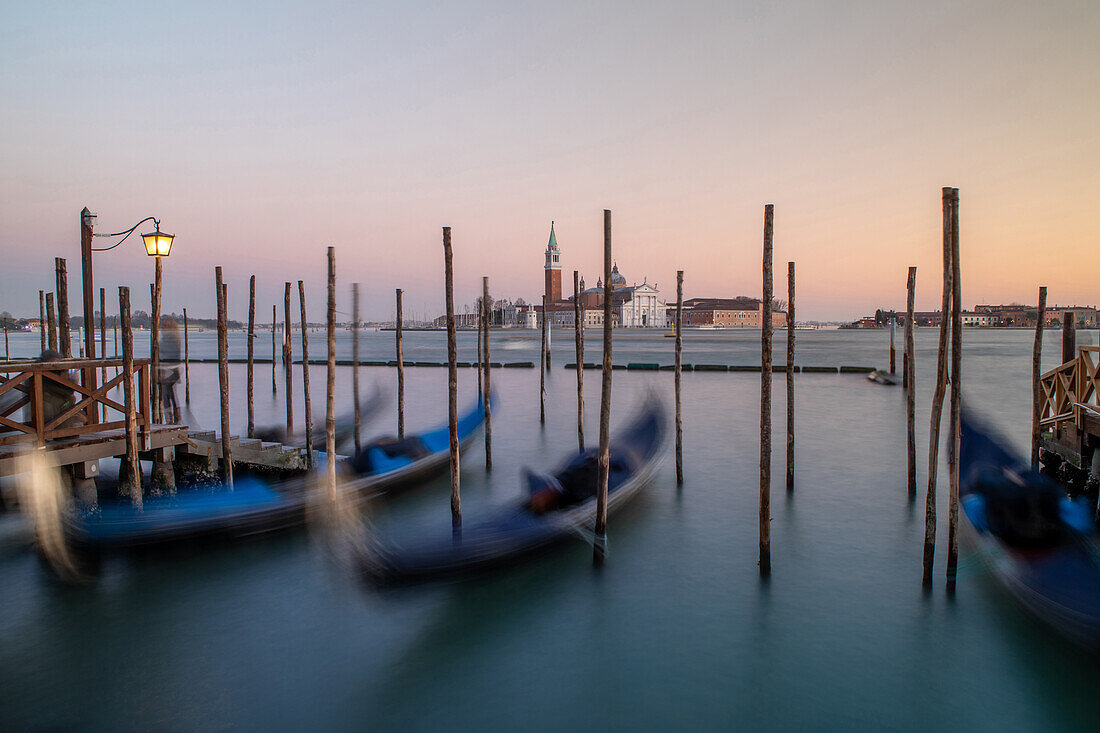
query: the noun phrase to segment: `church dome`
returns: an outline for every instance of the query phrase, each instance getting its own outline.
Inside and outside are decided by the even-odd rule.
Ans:
[[[614,263],[611,275],[611,287],[614,289],[626,286],[627,282],[624,276],[622,276],[617,267],[617,263]]]

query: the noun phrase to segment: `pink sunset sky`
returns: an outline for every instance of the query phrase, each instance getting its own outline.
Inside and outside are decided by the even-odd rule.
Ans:
[[[214,265],[226,269],[232,318],[246,316],[248,274],[257,274],[259,313],[282,301],[283,280],[306,280],[313,320],[323,320],[326,245],[336,245],[341,310],[348,310],[350,282],[362,282],[365,318],[391,318],[394,287],[405,288],[408,311],[443,311],[442,225],[453,227],[457,304],[472,302],[486,274],[496,296],[537,298],[542,289],[543,250],[554,219],[567,282],[576,268],[594,285],[601,262],[602,208],[613,210],[615,258],[628,280],[655,282],[672,298],[676,269],[686,270],[686,296],[759,294],[763,203],[774,202],[777,291],[783,291],[786,260],[797,261],[800,320],[851,319],[880,307],[904,307],[907,266],[918,265],[917,309],[937,308],[940,295],[940,187],[960,187],[963,302],[1034,302],[1038,285],[1048,285],[1050,304],[1098,303],[1100,260],[1100,3],[1074,2],[355,3],[182,3],[8,4],[0,30],[0,253],[0,310],[36,315],[39,289],[52,289],[54,256],[68,257],[71,310],[80,313],[78,214],[84,205],[98,214],[98,231],[119,231],[152,214],[178,239],[165,268],[164,310],[214,315]],[[95,259],[96,286],[107,286],[114,311],[119,283],[133,287],[134,308],[146,309],[152,264],[133,240]]]

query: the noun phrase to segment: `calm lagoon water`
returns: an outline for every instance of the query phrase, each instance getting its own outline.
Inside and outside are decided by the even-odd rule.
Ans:
[[[590,548],[580,540],[517,566],[469,581],[384,592],[362,589],[332,563],[307,531],[185,553],[110,561],[94,586],[69,588],[53,581],[28,550],[0,555],[0,728],[167,729],[601,729],[735,728],[745,730],[1096,730],[1100,716],[1100,665],[1020,611],[964,549],[957,597],[945,597],[946,501],[941,501],[936,590],[926,597],[920,588],[925,470],[919,457],[918,502],[906,499],[904,395],[855,375],[804,374],[797,381],[797,488],[791,497],[783,489],[784,376],[776,375],[774,399],[773,577],[762,584],[756,567],[759,373],[696,373],[684,375],[685,484],[676,490],[671,454],[651,486],[609,524],[610,559],[601,571],[592,570]],[[517,494],[520,467],[552,468],[575,447],[575,373],[560,366],[573,360],[571,333],[554,334],[554,367],[548,376],[548,424],[538,425],[538,370],[494,370],[494,471],[486,475],[480,441],[463,458],[463,508],[467,519]],[[1028,441],[1031,332],[967,330],[964,334],[964,392],[969,402],[992,418],[1019,447]],[[798,332],[798,364],[886,366],[888,336],[883,332]],[[759,340],[756,332],[689,332],[686,362],[759,364]],[[437,424],[446,414],[446,370],[424,367],[406,370],[409,429]],[[377,522],[449,522],[446,476],[377,508]],[[649,387],[672,399],[672,373],[614,372],[613,427]],[[925,456],[937,332],[918,332],[918,457]],[[622,331],[615,334],[615,362],[672,362],[672,341],[657,334]],[[212,427],[217,423],[216,366],[202,363],[191,367],[193,424]],[[494,332],[493,360],[537,361],[538,333]],[[284,419],[282,377],[273,398],[269,365],[257,367],[257,422],[277,424]],[[443,333],[407,333],[406,359],[443,361]],[[392,359],[392,332],[365,332],[363,359]],[[231,366],[234,426],[244,428],[244,365]],[[598,371],[586,375],[588,436],[598,435]],[[363,367],[364,386],[377,382],[394,393],[395,370]],[[324,368],[312,368],[313,406],[319,420],[324,403]],[[192,355],[213,357],[213,333],[192,333]],[[1051,331],[1045,339],[1045,369],[1059,362],[1061,334]],[[392,407],[366,425],[368,435],[394,431]],[[460,370],[461,403],[476,395],[475,370]],[[13,336],[13,354],[37,350],[37,333]],[[350,404],[350,369],[338,370],[339,404]],[[465,333],[459,359],[475,359],[474,334]],[[587,361],[598,361],[598,332],[589,331]],[[233,356],[244,356],[244,334],[233,334]],[[325,335],[315,331],[311,356],[321,356]],[[784,362],[785,339],[778,333],[775,362]],[[340,334],[340,358],[351,356],[347,334]]]

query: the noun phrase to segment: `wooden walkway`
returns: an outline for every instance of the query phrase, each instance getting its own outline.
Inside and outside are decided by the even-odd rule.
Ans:
[[[48,465],[59,466],[93,462],[125,454],[125,429],[109,429],[77,436],[50,440],[41,449]],[[184,445],[187,437],[187,427],[182,425],[154,425],[146,431],[142,430],[142,437],[148,436],[144,445],[139,439],[139,451],[153,450]],[[20,455],[30,450],[36,450],[32,444],[21,443],[0,446],[0,476],[8,476],[19,472]]]

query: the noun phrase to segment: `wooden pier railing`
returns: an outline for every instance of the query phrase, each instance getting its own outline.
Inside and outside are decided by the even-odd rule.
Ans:
[[[1088,407],[1100,408],[1100,346],[1080,346],[1077,352],[1077,357],[1041,375],[1040,382],[1042,393],[1040,403],[1040,427],[1044,429],[1058,429],[1069,423],[1079,430],[1084,430],[1085,413]]]
[[[11,363],[0,366],[0,446],[29,442],[43,444],[52,439],[79,436],[126,428],[124,398],[119,395],[119,402],[109,396],[111,391],[122,386],[124,376],[122,359],[75,360],[67,359],[51,362],[31,362]],[[150,425],[149,383],[150,359],[133,359],[133,373],[137,387],[135,406],[139,433],[145,433]],[[117,411],[119,419],[109,420],[107,409]],[[47,417],[47,400],[61,403],[51,406]],[[108,378],[108,369],[119,370],[114,377]],[[97,385],[98,372],[103,374],[103,385]],[[14,414],[22,409],[22,416]]]

